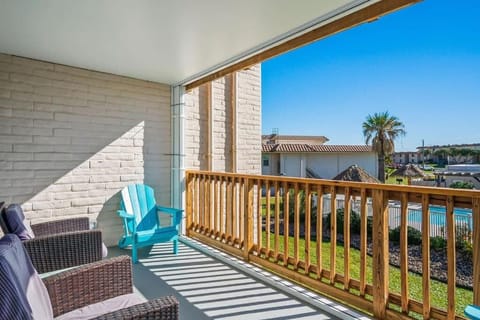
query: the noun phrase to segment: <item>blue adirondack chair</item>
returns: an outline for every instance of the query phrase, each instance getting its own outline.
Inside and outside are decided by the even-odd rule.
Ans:
[[[183,210],[172,208],[158,206],[155,200],[154,191],[150,186],[140,184],[126,186],[121,192],[121,210],[118,211],[118,215],[123,219],[124,234],[119,241],[119,247],[124,248],[130,245],[132,246],[132,259],[135,264],[138,260],[137,255],[137,248],[150,245],[161,242],[173,241],[173,253],[177,255],[178,246],[179,225],[181,221]]]
[[[480,307],[475,305],[468,305],[464,310],[464,314],[466,315],[468,319],[477,320],[479,320],[480,318]]]

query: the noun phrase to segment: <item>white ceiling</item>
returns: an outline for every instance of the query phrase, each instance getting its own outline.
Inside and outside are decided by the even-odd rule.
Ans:
[[[170,84],[176,84],[203,74],[208,71],[270,45],[284,37],[302,30],[346,9],[356,10],[379,0],[174,0],[0,0],[0,52],[73,66]]]

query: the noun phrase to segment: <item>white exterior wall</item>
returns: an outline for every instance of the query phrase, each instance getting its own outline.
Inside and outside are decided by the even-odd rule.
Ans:
[[[247,174],[261,174],[261,94],[261,65],[259,64],[250,68],[237,73],[237,166],[237,172]]]
[[[323,178],[330,179],[353,164],[357,165],[365,170],[374,177],[377,177],[377,166],[378,166],[376,154],[373,152],[366,152],[364,153],[356,152],[354,153],[314,154],[308,154],[307,159],[307,166],[312,169]]]
[[[330,179],[351,165],[356,164],[364,169],[373,176],[377,177],[377,158],[375,153],[371,152],[366,152],[362,153],[358,152],[350,153],[306,153],[290,154],[284,153],[280,155],[281,169],[287,176],[305,177],[307,168],[311,169],[317,174],[326,179]]]
[[[97,221],[107,245],[115,244],[122,233],[121,221],[116,214],[119,204],[119,191],[125,186],[132,183],[147,183],[156,190],[157,201],[163,205],[170,205],[170,156],[166,155],[171,152],[170,114],[170,87],[166,85],[81,69],[0,54],[0,178],[0,200],[9,203],[20,203],[25,211],[27,219],[33,223],[76,216],[87,216]]]
[[[237,173],[261,174],[261,94],[260,89],[261,83],[260,70],[260,64],[249,69],[237,72],[236,124],[237,128]],[[212,82],[212,92],[213,114],[211,114],[213,124],[211,141],[212,145],[212,171],[225,172],[232,172],[232,150],[233,146],[232,115],[232,107],[230,99],[231,85],[230,75]],[[185,97],[185,169],[208,170],[208,120],[207,113],[208,109],[206,95],[207,89],[205,84],[188,92]]]

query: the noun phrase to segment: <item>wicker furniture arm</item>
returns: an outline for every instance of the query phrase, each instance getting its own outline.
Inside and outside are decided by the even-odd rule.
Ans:
[[[80,217],[78,218],[73,218],[54,221],[47,222],[36,224],[31,225],[32,230],[36,237],[49,235],[57,233],[61,233],[70,232],[76,231],[89,230],[90,226],[89,219],[88,217]]]
[[[72,267],[97,261],[102,259],[102,235],[101,230],[86,230],[73,232],[54,234],[48,236],[36,237],[33,239],[23,241],[24,246],[30,257],[34,266],[38,273],[43,273]]]
[[[178,320],[178,301],[172,296],[166,296],[160,298],[126,308],[106,314],[96,318],[98,320],[130,319],[147,320]]]
[[[132,274],[132,267],[130,258],[126,255],[100,261],[62,272],[42,279],[46,286],[52,305],[54,317],[82,307],[124,294],[128,294],[133,292]]]

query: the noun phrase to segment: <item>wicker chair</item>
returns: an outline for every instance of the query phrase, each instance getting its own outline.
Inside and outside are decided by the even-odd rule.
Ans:
[[[126,256],[121,256],[93,263],[59,273],[43,279],[43,281],[46,286],[52,305],[54,318],[70,311],[118,296],[133,293],[132,272],[132,265],[130,257]],[[95,319],[162,319],[169,320],[178,319],[178,301],[172,296],[167,296],[156,299],[147,302],[101,315]]]
[[[18,236],[14,234],[7,234],[0,239],[0,319],[16,319],[20,320],[39,319],[146,319],[178,319],[178,302],[172,295],[149,301],[140,295],[133,292],[132,267],[131,259],[127,256],[121,256],[84,265],[41,278],[33,266],[26,250]]]
[[[23,240],[23,244],[27,251],[37,272],[44,273],[72,267],[97,261],[102,260],[102,234],[100,230],[89,230],[90,226],[89,219],[86,217],[82,218],[74,218],[54,221],[31,225],[31,227],[35,235],[34,239]],[[4,221],[6,206],[0,205],[0,209],[1,225],[4,233],[11,233]]]

